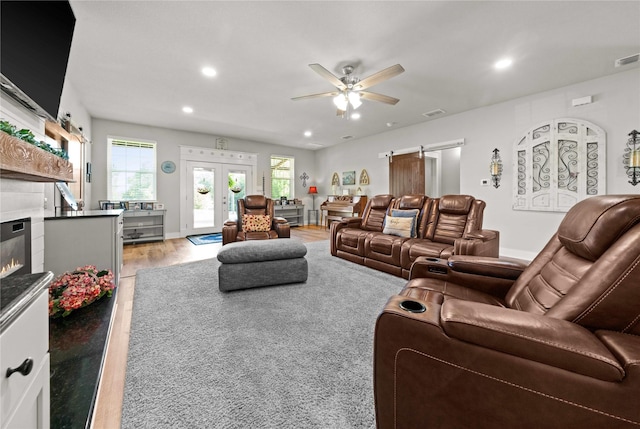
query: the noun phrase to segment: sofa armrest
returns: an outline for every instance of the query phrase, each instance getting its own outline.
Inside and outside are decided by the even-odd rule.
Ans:
[[[490,349],[606,381],[621,381],[625,375],[625,371],[615,357],[596,335],[580,325],[564,320],[475,302],[451,299],[444,302],[441,308],[441,322],[444,332],[450,337]]]
[[[483,256],[498,257],[499,253],[499,231],[491,230],[480,230],[466,234],[461,238],[454,240],[454,255],[472,255]]]
[[[529,263],[523,260],[505,257],[499,258],[463,255],[464,256],[455,255],[448,259],[448,265],[450,269],[457,272],[484,276],[501,278],[513,280],[517,279],[527,267]]]
[[[334,222],[330,222],[330,251],[333,256],[337,256],[336,240],[338,231],[344,228],[359,228],[361,224],[362,218],[358,217],[350,217],[345,219],[344,217],[342,221]]]
[[[238,227],[237,222],[233,221],[226,221],[222,229],[223,245],[236,241],[238,232]]]
[[[274,217],[273,219],[273,223],[274,225],[279,224],[283,224],[288,223],[288,220],[286,218],[282,217]]]
[[[281,217],[274,217],[272,224],[273,228],[276,232],[279,238],[290,238],[290,225],[286,219]]]

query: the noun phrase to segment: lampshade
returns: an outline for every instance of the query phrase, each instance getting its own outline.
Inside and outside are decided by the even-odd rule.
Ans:
[[[347,103],[348,103],[347,99],[345,95],[341,93],[342,94],[340,94],[333,98],[333,101],[336,106],[339,110],[346,111],[347,109]]]
[[[357,109],[362,103],[360,99],[360,94],[356,92],[351,92],[351,90],[348,94],[348,98],[350,103],[354,109]]]
[[[317,194],[318,192],[317,187],[315,186],[310,186],[309,189],[308,193],[311,194]]]

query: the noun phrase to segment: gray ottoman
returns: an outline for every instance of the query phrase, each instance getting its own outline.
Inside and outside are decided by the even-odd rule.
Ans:
[[[224,245],[218,253],[217,258],[221,264],[218,271],[219,277],[219,291],[227,291],[282,284],[305,282],[308,276],[308,266],[305,256],[307,252],[306,246],[299,240],[287,238],[235,242]]]

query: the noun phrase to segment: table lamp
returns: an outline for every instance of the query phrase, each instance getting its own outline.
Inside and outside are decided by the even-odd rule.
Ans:
[[[318,192],[317,187],[315,186],[310,186],[309,189],[308,193],[312,195],[313,201],[312,199],[313,203],[312,205],[314,211],[315,209],[315,196]]]

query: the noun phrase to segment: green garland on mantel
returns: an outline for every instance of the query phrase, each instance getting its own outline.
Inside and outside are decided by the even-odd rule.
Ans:
[[[22,129],[18,130],[16,126],[5,120],[0,120],[0,130],[14,137],[36,146],[37,147],[68,161],[69,157],[68,154],[62,149],[55,148],[43,141],[37,141],[34,134],[29,129]]]

